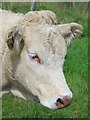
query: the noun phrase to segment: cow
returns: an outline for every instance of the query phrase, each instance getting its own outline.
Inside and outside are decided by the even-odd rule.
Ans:
[[[79,36],[80,36],[83,31],[83,28],[80,24],[72,22],[73,23],[59,24],[57,22],[57,18],[55,13],[51,11],[47,10],[37,11],[30,11],[25,14],[10,12],[12,11],[0,10],[0,64],[1,67],[0,72],[0,97],[1,97],[6,93],[10,92],[14,95],[25,100],[31,100],[39,102],[44,106],[50,109],[56,109],[63,108],[71,104],[72,99],[73,95],[67,84],[63,71],[63,66],[66,54],[67,54],[67,49],[74,40]]]

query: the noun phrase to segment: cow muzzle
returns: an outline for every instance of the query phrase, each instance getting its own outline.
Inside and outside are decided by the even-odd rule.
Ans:
[[[58,97],[51,98],[44,101],[41,101],[41,104],[45,106],[50,109],[60,109],[66,107],[70,105],[72,100],[72,92],[71,95],[66,95],[62,97],[58,96]]]

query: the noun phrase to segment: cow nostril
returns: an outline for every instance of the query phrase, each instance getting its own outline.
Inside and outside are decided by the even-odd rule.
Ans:
[[[71,99],[67,96],[63,97],[62,99],[60,98],[57,99],[56,103],[55,103],[58,108],[62,108],[67,106],[70,105],[71,101]]]
[[[57,100],[57,104],[58,103],[64,104],[63,100],[60,98],[58,98]]]
[[[57,103],[55,103],[58,108],[63,108],[64,107],[64,103],[62,99],[60,98],[58,98],[56,102]]]

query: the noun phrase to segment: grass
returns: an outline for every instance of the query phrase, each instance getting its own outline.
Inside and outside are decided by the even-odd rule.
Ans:
[[[88,22],[87,3],[76,3],[76,7],[74,8],[69,8],[67,5],[67,3],[41,3],[43,4],[39,3],[38,2],[37,9],[38,10],[46,9],[54,11],[57,15],[59,24],[60,23],[73,22],[77,22],[83,25],[84,29],[84,31],[82,35],[76,40],[74,42],[68,49],[68,50],[65,63],[64,66],[64,71],[67,82],[69,86],[73,93],[73,101],[71,105],[66,108],[57,110],[50,110],[42,106],[41,104],[29,101],[25,101],[16,97],[11,94],[10,93],[3,96],[2,101],[2,117],[5,118],[21,118],[25,117],[34,118],[87,118],[88,116],[88,36]],[[11,9],[9,3],[3,3],[3,5],[2,7],[6,9],[10,9],[15,12],[17,12],[26,13],[29,9],[31,4],[25,3],[20,4],[14,3]]]

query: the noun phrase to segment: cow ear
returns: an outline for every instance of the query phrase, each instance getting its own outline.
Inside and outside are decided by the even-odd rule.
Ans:
[[[79,24],[75,23],[67,23],[69,24],[64,24],[58,25],[59,30],[62,35],[64,38],[67,45],[68,47],[72,41],[79,36],[80,36],[83,31],[83,27]]]
[[[8,34],[8,37],[6,41],[7,44],[9,49],[14,51],[19,54],[22,50],[24,46],[24,42],[22,33],[18,27],[14,27],[12,31]]]

